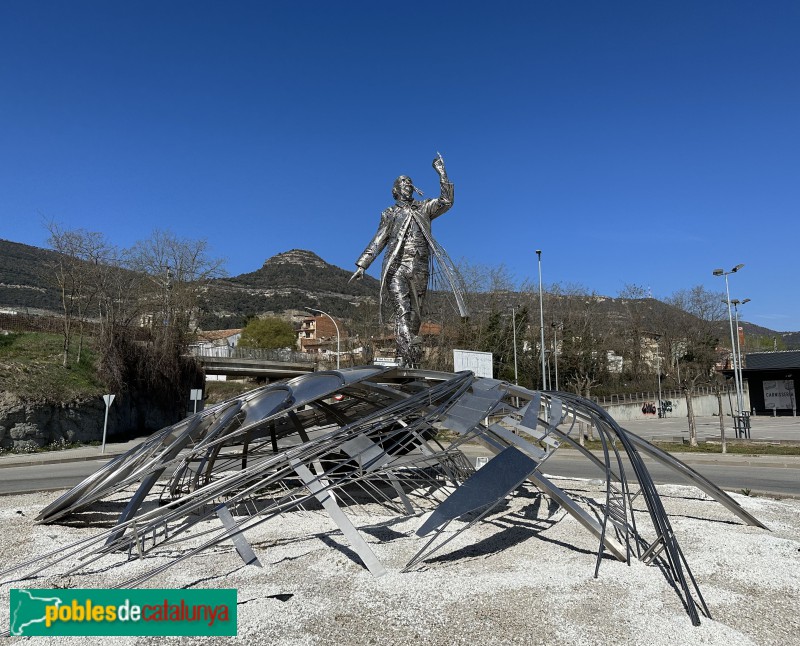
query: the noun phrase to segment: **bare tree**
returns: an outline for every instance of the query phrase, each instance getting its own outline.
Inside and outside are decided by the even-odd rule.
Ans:
[[[224,275],[223,266],[225,261],[209,255],[208,244],[205,239],[195,240],[180,238],[170,231],[155,230],[148,239],[137,242],[126,254],[128,267],[149,279],[141,285],[141,298],[147,302],[153,328],[176,329],[181,336],[189,332],[196,318],[199,295],[210,279]]]
[[[361,363],[368,364],[374,360],[376,339],[380,339],[386,334],[385,327],[379,325],[378,306],[376,302],[363,300],[352,309],[352,315],[348,327],[350,333],[346,342],[352,365],[355,365],[355,356],[360,353]],[[361,349],[359,353],[354,350],[356,346]]]
[[[717,399],[720,431],[721,449],[721,453],[727,453],[727,446],[725,433],[725,429],[723,407],[721,392],[721,386],[719,378],[713,380],[713,387],[715,395]]]
[[[702,284],[688,289],[678,290],[664,300],[666,302],[696,317],[702,321],[710,322],[722,320],[727,317],[727,311],[724,303],[725,293],[707,290]]]
[[[684,357],[681,382],[680,386],[686,399],[690,436],[690,442],[691,446],[697,446],[696,428],[692,404],[692,395],[697,385],[702,384],[708,384],[712,382],[713,368],[715,354],[716,338],[709,334],[707,330],[700,329],[693,334],[687,337],[687,351]]]
[[[437,293],[428,292],[424,317],[438,326],[439,332],[426,354],[425,366],[433,369],[450,370],[453,366],[453,349],[458,348],[493,352],[498,363],[507,366],[508,362],[505,350],[512,351],[511,341],[505,342],[505,337],[513,335],[510,320],[512,307],[519,307],[519,295],[516,291],[512,277],[504,266],[494,267],[470,263],[460,260],[457,270],[464,288],[464,297],[470,314],[469,319],[462,319],[457,311],[445,297],[437,297]],[[501,353],[496,353],[499,346],[505,348]]]
[[[103,275],[103,287],[99,304],[102,323],[101,350],[101,373],[111,389],[117,391],[145,391],[172,410],[181,410],[183,399],[189,387],[197,387],[202,372],[195,360],[185,355],[198,305],[198,295],[205,287],[209,279],[222,274],[222,260],[210,257],[207,242],[179,238],[171,232],[155,231],[149,239],[141,241],[122,254],[120,266],[111,267]]]
[[[622,334],[621,345],[625,350],[624,355],[630,366],[629,372],[632,379],[636,380],[640,379],[644,371],[643,350],[645,338],[649,328],[647,306],[646,299],[650,298],[649,290],[639,285],[631,284],[626,284],[619,293],[619,297],[625,306],[628,316],[626,323],[620,330]]]
[[[559,364],[562,381],[579,395],[590,398],[592,388],[607,378],[607,347],[609,328],[600,312],[601,298],[581,285],[552,285],[547,309],[560,331],[560,339],[555,350]]]
[[[710,291],[702,286],[696,286],[690,289],[677,291],[665,300],[686,314],[685,316],[674,316],[664,322],[663,327],[670,342],[671,359],[680,376],[678,382],[687,402],[687,412],[689,419],[690,442],[692,446],[697,446],[696,428],[692,405],[692,393],[697,385],[708,384],[718,389],[719,385],[714,378],[714,368],[716,357],[716,348],[719,342],[719,322],[724,316],[723,294]],[[723,426],[722,434],[724,439],[724,420],[721,415],[720,421]],[[717,396],[721,414],[721,396]]]
[[[74,324],[78,326],[78,345],[76,362],[80,363],[83,349],[84,333],[87,314],[91,306],[95,303],[101,287],[101,269],[107,261],[111,248],[101,233],[78,229],[69,230],[52,220],[45,224],[49,232],[48,243],[58,254],[52,268],[54,277],[60,291],[63,319],[63,367],[68,367],[69,348]]]

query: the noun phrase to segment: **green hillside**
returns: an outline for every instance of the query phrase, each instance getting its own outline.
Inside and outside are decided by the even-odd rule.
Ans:
[[[80,364],[73,364],[68,368],[62,367],[63,339],[60,335],[34,332],[0,335],[0,391],[12,392],[27,401],[68,402],[75,399],[101,395],[105,392],[103,384],[98,376],[91,344],[87,341],[83,349],[83,358]]]

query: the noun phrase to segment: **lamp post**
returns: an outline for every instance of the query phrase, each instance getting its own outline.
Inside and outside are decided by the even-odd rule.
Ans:
[[[515,385],[518,385],[518,374],[517,370],[518,366],[517,361],[517,349],[516,332],[515,313],[515,309],[516,308],[512,307],[512,320],[513,338],[514,354],[514,381]]]
[[[662,405],[662,399],[661,380],[660,376],[661,364],[661,357],[660,352],[657,356],[658,364],[657,368],[658,394],[658,417],[660,418],[665,417],[665,411]]]
[[[734,305],[735,334],[737,358],[738,364],[738,387],[742,397],[742,404],[744,400],[743,379],[742,370],[743,366],[741,350],[741,343],[739,333],[739,328],[738,305],[744,305],[752,299],[746,298],[743,300],[734,299],[730,302]]]
[[[725,280],[730,329],[732,348],[732,359],[737,396],[738,416],[741,416],[743,406],[742,393],[740,392],[737,371],[737,360],[736,349],[733,326],[733,317],[732,313],[728,279],[728,275],[735,273],[744,267],[744,264],[738,264],[729,271],[725,271],[721,268],[713,270],[713,276],[724,276]],[[735,425],[738,437],[738,422]]]
[[[540,344],[541,365],[542,377],[542,390],[547,390],[547,383],[545,363],[545,345],[544,334],[543,311],[543,298],[542,277],[541,250],[536,250],[538,261],[539,289],[540,328],[541,335]]]
[[[314,308],[307,308],[307,310],[311,312],[316,312],[323,315],[328,317],[332,322],[336,330],[337,342],[337,354],[336,361],[337,371],[340,367],[340,334],[338,326],[335,320],[332,316],[325,312],[321,310]]]
[[[662,359],[660,347],[660,340],[663,335],[661,334],[653,334],[656,341],[656,352],[655,357],[657,361],[657,374],[658,396],[658,418],[660,419],[666,415],[662,405],[661,372]]]

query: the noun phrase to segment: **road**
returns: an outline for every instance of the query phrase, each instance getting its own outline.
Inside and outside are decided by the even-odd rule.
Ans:
[[[717,463],[702,463],[687,459],[687,464],[696,471],[724,490],[738,492],[749,489],[754,492],[767,492],[773,494],[800,497],[800,468],[773,465],[765,466],[755,466],[745,462],[756,462],[759,458],[750,458],[746,460],[735,457],[729,461],[721,461]],[[562,450],[554,455],[543,468],[544,473],[569,477],[592,478],[602,478],[600,471],[579,454],[566,453]],[[670,469],[651,460],[645,461],[655,482],[659,484],[692,484]],[[675,453],[675,458],[682,459],[688,454]]]
[[[0,470],[0,494],[9,494],[68,489],[74,486],[101,467],[107,461],[97,460],[85,460],[53,464],[29,465],[14,467],[7,467]]]
[[[677,453],[676,457],[684,460],[694,469],[725,490],[737,492],[746,489],[756,492],[768,492],[773,494],[800,497],[800,458],[750,457],[732,455],[711,457]],[[68,489],[104,465],[104,460],[79,461],[3,468],[0,472],[0,495],[38,491]],[[550,458],[543,468],[544,473],[561,476],[596,479],[602,476],[600,471],[574,450],[563,449]],[[688,484],[683,478],[669,469],[651,460],[645,460],[655,481],[664,484]],[[466,453],[473,458],[477,455],[489,455],[483,448],[476,447],[466,447]]]

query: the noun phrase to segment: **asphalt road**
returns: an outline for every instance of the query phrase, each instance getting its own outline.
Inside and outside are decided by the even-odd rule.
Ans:
[[[762,458],[763,466],[759,464],[759,457],[744,458],[739,456],[728,455],[726,459],[718,455],[716,459],[696,458],[694,454],[679,454],[675,457],[685,460],[694,469],[722,488],[734,492],[749,488],[752,492],[800,497],[800,470],[797,458],[788,458],[784,462],[789,463],[794,462],[793,466],[783,466]],[[77,484],[105,464],[104,459],[12,467],[0,469],[0,494],[7,494],[66,489]],[[563,449],[550,458],[542,469],[544,473],[558,476],[597,479],[603,477],[600,471],[575,451]],[[647,459],[647,464],[655,481],[662,484],[687,484],[686,480],[672,470]],[[488,454],[476,446],[474,451],[468,450],[468,454]]]
[[[735,458],[727,462],[709,464],[686,460],[690,467],[724,490],[737,492],[748,489],[754,492],[800,497],[800,468],[794,468],[771,465],[767,466],[756,466],[744,463],[744,459]],[[603,477],[600,471],[579,454],[566,453],[562,450],[554,455],[543,467],[543,473],[560,476],[598,479]],[[649,470],[656,484],[692,484],[672,470],[651,460],[645,460]],[[681,453],[675,453],[675,458],[684,459]],[[759,458],[752,458],[747,462],[757,462]],[[628,471],[629,477],[633,471]]]
[[[28,493],[38,491],[60,490],[71,488],[101,467],[106,461],[94,460],[86,460],[53,464],[29,465],[14,467],[6,467],[0,470],[0,494]]]

